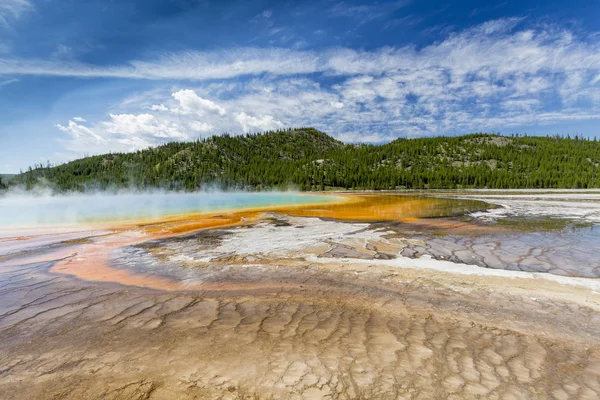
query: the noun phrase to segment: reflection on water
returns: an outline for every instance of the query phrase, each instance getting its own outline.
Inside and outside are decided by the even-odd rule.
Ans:
[[[154,221],[175,217],[182,221],[186,219],[199,220],[191,214],[250,209],[277,209],[298,216],[311,216],[350,220],[382,220],[401,221],[410,218],[442,217],[482,210],[491,207],[482,201],[394,195],[318,195],[287,192],[257,193],[231,193],[216,192],[212,193],[156,193],[111,195],[107,194],[56,196],[14,196],[0,197],[0,226],[12,228],[45,225],[71,225],[98,222],[117,222]]]
[[[412,258],[428,256],[434,259],[479,266],[488,268],[532,272],[544,272],[556,275],[592,278],[600,278],[600,261],[598,257],[600,250],[600,225],[581,227],[564,225],[569,222],[563,220],[561,226],[556,222],[550,227],[538,221],[545,228],[535,229],[497,229],[493,226],[484,227],[478,231],[446,229],[442,226],[436,226],[434,230],[417,230],[404,226],[392,226],[401,237],[409,236],[416,241],[408,244],[399,254]]]
[[[398,237],[416,239],[422,244],[409,243],[398,254],[409,257],[429,256],[434,258],[485,267],[598,278],[600,269],[595,256],[599,250],[600,226],[592,224],[581,227],[569,220],[549,216],[511,215],[503,219],[489,221],[470,218],[447,218],[471,214],[494,206],[479,200],[420,195],[380,194],[350,194],[316,195],[292,193],[198,193],[194,194],[164,194],[112,195],[16,198],[5,198],[0,201],[0,221],[3,227],[19,227],[36,224],[69,224],[102,221],[110,221],[112,225],[136,222],[138,226],[124,229],[140,229],[142,236],[118,238],[112,246],[120,246],[156,238],[164,238],[211,228],[229,227],[240,224],[252,224],[264,217],[265,210],[294,216],[353,221],[380,222],[368,229],[382,229],[396,233]],[[78,240],[99,235],[99,231],[92,232],[60,231],[67,228],[43,228],[37,227],[7,234],[0,233],[0,243],[3,248],[0,254],[37,251],[73,244]],[[294,231],[294,240],[303,243],[302,231]],[[252,247],[267,239],[258,236]]]
[[[221,210],[230,210],[279,206],[284,205],[298,205],[339,201],[335,196],[311,195],[288,192],[258,193],[237,193],[209,192],[207,193],[150,193],[113,195],[109,194],[53,196],[14,196],[0,197],[0,227],[19,227],[41,225],[65,225],[95,222],[126,222],[144,220],[155,220],[180,215]]]
[[[451,199],[438,197],[393,195],[352,195],[353,201],[329,205],[325,207],[314,207],[291,210],[290,214],[297,216],[309,216],[360,221],[404,221],[417,218],[445,217],[469,213],[494,207],[484,202],[475,200]]]

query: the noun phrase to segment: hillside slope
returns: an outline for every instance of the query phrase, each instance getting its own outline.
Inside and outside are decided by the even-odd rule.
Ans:
[[[92,156],[54,167],[39,166],[12,179],[10,184],[22,184],[31,187],[42,182],[58,190],[75,190],[117,188],[156,188],[188,190],[214,185],[227,189],[239,188],[256,189],[295,187],[305,190],[321,190],[331,188],[358,189],[495,188],[577,188],[600,187],[600,180],[596,176],[600,160],[600,143],[596,141],[553,137],[506,137],[497,135],[475,134],[456,137],[441,137],[414,139],[399,139],[384,145],[348,145],[312,128],[297,129],[242,136],[216,136],[194,142],[169,144],[132,153],[121,153]]]

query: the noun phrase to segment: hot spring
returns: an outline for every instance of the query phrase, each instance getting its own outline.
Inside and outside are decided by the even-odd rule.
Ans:
[[[235,192],[197,192],[195,193],[169,193],[83,194],[34,196],[30,195],[10,195],[0,198],[0,226],[11,228],[44,225],[67,225],[104,222],[152,221],[189,214],[208,212],[284,206],[294,206],[340,202],[340,197],[325,195],[314,195],[289,192],[263,192],[257,193]]]

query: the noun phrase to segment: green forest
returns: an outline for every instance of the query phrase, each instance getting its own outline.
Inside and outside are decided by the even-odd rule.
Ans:
[[[600,162],[600,142],[574,137],[506,136],[479,133],[454,137],[446,136],[410,139],[398,139],[384,145],[345,144],[313,128],[297,128],[242,136],[220,135],[192,142],[175,142],[131,153],[112,153],[88,157],[57,166],[37,165],[10,179],[8,186],[21,185],[29,189],[38,185],[46,185],[58,191],[78,191],[128,188],[133,189],[155,188],[190,191],[214,186],[224,189],[239,189],[254,190],[292,188],[304,190],[362,189],[379,190],[488,188],[600,188],[600,180],[597,176]]]

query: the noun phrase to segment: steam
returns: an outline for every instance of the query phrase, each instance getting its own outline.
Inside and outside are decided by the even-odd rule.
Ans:
[[[332,201],[334,198],[330,196],[311,196],[291,191],[253,192],[228,192],[217,189],[206,190],[199,192],[170,192],[157,190],[147,191],[124,191],[56,194],[47,188],[30,191],[14,189],[0,196],[0,228],[17,228],[43,226],[83,225],[104,222],[130,222],[144,220],[156,220],[168,217],[193,213],[271,206],[303,204]]]

